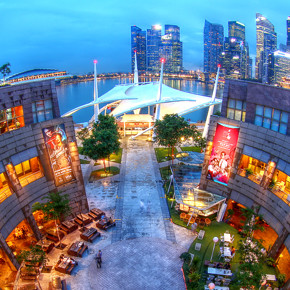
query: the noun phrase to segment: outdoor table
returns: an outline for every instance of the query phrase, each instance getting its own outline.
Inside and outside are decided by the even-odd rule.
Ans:
[[[94,239],[95,239],[100,236],[100,234],[96,228],[90,228],[88,229],[81,234],[80,237],[84,240],[92,243]]]
[[[97,208],[93,208],[93,210],[92,208],[88,214],[91,218],[95,220],[95,221],[101,219],[102,216],[106,214],[101,210]]]
[[[218,275],[227,276],[232,276],[232,274],[231,270],[229,270],[217,268],[208,267],[208,274]]]
[[[85,242],[78,241],[73,243],[72,244],[68,250],[68,254],[76,257],[82,257],[82,256],[84,252],[88,247],[88,246],[83,243]]]
[[[275,275],[267,274],[266,273],[265,278],[266,280],[271,281],[276,281],[276,276]]]
[[[230,247],[224,247],[224,256],[226,257],[230,257],[231,256],[231,252]]]
[[[101,229],[106,230],[111,227],[116,225],[116,223],[110,218],[109,220],[106,216],[104,219],[100,220],[96,223],[96,226]]]
[[[231,242],[231,235],[228,233],[224,233],[224,242]]]
[[[57,234],[57,230],[55,229],[50,228],[45,230],[46,238],[55,242],[57,242],[61,240],[64,237],[64,233],[63,232],[59,230]],[[59,233],[59,238],[58,236]]]
[[[76,223],[81,226],[86,225],[92,222],[91,218],[86,214],[80,214],[74,219],[75,223]]]
[[[43,240],[39,240],[36,245],[41,246],[43,250],[45,253],[49,253],[53,248],[55,245],[54,243],[46,239],[41,239]]]
[[[63,258],[59,259],[55,267],[55,270],[65,274],[71,274],[72,271],[77,264],[77,263],[74,259],[64,256]]]
[[[217,286],[216,285],[214,289],[221,290],[229,290],[229,287]],[[208,287],[208,285],[205,285],[204,288],[206,290],[210,290]]]
[[[60,229],[66,232],[67,234],[72,232],[78,228],[78,226],[74,223],[71,221],[65,221],[61,223]]]

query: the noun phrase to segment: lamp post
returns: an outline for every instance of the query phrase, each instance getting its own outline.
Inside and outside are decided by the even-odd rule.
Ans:
[[[215,288],[215,284],[214,283],[210,283],[209,285],[208,283],[208,288],[210,289],[214,289]]]
[[[218,241],[218,237],[214,237],[213,240],[214,244],[212,252],[210,261],[212,261],[213,254],[214,252],[215,246]]]

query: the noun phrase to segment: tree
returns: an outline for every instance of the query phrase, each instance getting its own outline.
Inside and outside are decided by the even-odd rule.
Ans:
[[[65,216],[69,215],[71,209],[70,209],[68,196],[67,194],[63,195],[62,195],[58,192],[51,192],[46,196],[41,199],[48,201],[41,203],[37,202],[32,206],[32,210],[33,212],[39,210],[41,210],[44,214],[44,219],[47,220],[54,220],[57,233],[60,242],[60,238],[57,223],[64,219]]]
[[[83,141],[87,138],[89,137],[89,131],[87,127],[82,129],[78,132],[77,133],[77,137],[82,141]]]
[[[198,132],[197,133],[197,137],[196,135],[195,141],[197,145],[197,146],[201,148],[201,152],[203,152],[203,151],[206,146],[206,142],[207,142],[206,138],[202,137],[202,134]]]
[[[198,132],[195,126],[190,126],[188,122],[182,117],[177,114],[166,114],[162,120],[156,120],[154,128],[155,137],[154,142],[157,142],[159,145],[171,148],[172,160],[172,165],[173,163],[174,151],[174,147],[180,145],[182,141],[183,141],[191,137],[195,139],[198,135]]]
[[[120,148],[119,135],[116,122],[114,117],[109,115],[103,116],[105,115],[98,115],[98,121],[93,124],[93,128],[92,133],[89,137],[83,140],[83,145],[82,154],[87,156],[92,159],[96,161],[99,159],[103,159],[104,169],[106,173],[105,157],[109,160],[109,156],[114,152],[118,151]]]
[[[10,68],[10,64],[9,62],[5,64],[0,67],[0,71],[3,76],[3,83],[5,83],[5,79],[6,75],[10,74],[11,72]]]

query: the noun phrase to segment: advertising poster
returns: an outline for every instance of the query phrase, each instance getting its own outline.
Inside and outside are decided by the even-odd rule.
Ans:
[[[235,153],[237,143],[239,134],[239,128],[231,126],[218,123],[213,141],[213,146],[211,154],[208,168],[207,179],[209,179],[227,186],[230,175],[231,168]]]
[[[64,124],[60,124],[56,126],[47,127],[49,128],[42,129],[45,142],[48,152],[50,159],[50,161],[54,175],[55,181],[56,186],[59,186],[75,179],[73,175],[71,160],[71,157],[69,151],[67,137],[65,132],[65,128]]]

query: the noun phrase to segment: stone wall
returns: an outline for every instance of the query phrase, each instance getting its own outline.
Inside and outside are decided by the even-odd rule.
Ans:
[[[238,167],[243,151],[244,146],[247,145],[266,152],[270,155],[270,160],[276,160],[281,159],[290,164],[290,150],[289,152],[290,137],[271,130],[256,126],[248,123],[236,121],[221,117],[212,116],[210,122],[209,132],[207,145],[202,173],[200,188],[219,194],[242,204],[247,207],[258,206],[260,207],[259,213],[261,213],[268,224],[280,235],[286,230],[289,234],[290,228],[290,209],[289,205],[279,198],[269,190],[264,188],[250,180],[237,174]],[[212,148],[212,144],[216,128],[217,122],[234,126],[240,127],[240,132],[228,186],[221,185],[206,178],[209,161]],[[288,246],[288,251],[290,250]]]

